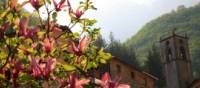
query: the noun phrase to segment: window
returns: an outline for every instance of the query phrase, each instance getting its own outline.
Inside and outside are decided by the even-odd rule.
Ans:
[[[170,48],[168,47],[167,46],[166,53],[166,60],[168,63],[171,59],[172,61],[172,52]]]
[[[121,66],[117,64],[116,66],[118,74],[119,73],[121,72]]]
[[[171,49],[169,45],[169,41],[167,41],[166,44],[166,62],[170,62],[168,61],[172,60],[172,53]]]
[[[186,54],[185,49],[182,45],[180,48],[180,57],[185,60],[186,60]]]
[[[134,72],[131,72],[131,78],[134,79],[135,79],[135,75]]]
[[[166,43],[166,46],[169,46],[169,41],[166,41],[165,45]]]
[[[183,44],[184,43],[182,39],[179,40],[180,44]]]
[[[147,84],[147,78],[145,78],[145,87],[149,86]]]

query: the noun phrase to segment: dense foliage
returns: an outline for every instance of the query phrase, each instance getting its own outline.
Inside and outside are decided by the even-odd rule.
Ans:
[[[138,57],[137,57],[141,64],[144,65],[144,63],[148,54],[146,51],[150,49],[153,44],[157,44],[155,45],[159,46],[159,41],[161,37],[169,36],[174,28],[178,28],[177,29],[176,33],[179,35],[183,35],[183,37],[186,33],[189,38],[189,44],[190,52],[192,60],[193,67],[195,76],[199,76],[200,74],[200,61],[199,57],[200,53],[200,36],[199,38],[200,32],[200,4],[197,5],[192,7],[187,8],[183,6],[184,5],[178,7],[177,10],[174,10],[169,13],[163,15],[154,20],[153,20],[148,23],[135,35],[126,42],[124,43],[129,47],[135,47],[137,53],[136,53]]]
[[[154,44],[150,50],[148,50],[147,60],[145,61],[145,65],[144,67],[145,71],[149,73],[158,78],[160,79],[157,81],[156,82],[156,86],[159,88],[164,88],[165,86],[165,82],[166,84],[165,79],[163,66],[161,62],[160,51],[159,53],[158,46],[157,48]]]
[[[115,80],[111,80],[108,73],[104,74],[101,80],[93,77],[95,77],[93,74],[93,69],[97,68],[100,63],[105,63],[112,56],[108,53],[105,53],[103,48],[97,48],[93,42],[98,36],[100,29],[93,26],[96,22],[96,20],[85,17],[86,12],[91,9],[93,10],[97,9],[93,5],[93,4],[90,0],[86,0],[80,1],[79,5],[76,9],[72,8],[70,0],[61,0],[58,2],[54,0],[27,0],[21,4],[17,4],[18,0],[2,0],[0,3],[0,69],[0,83],[1,87],[6,88],[24,88],[42,88],[40,87],[49,88],[61,88],[65,87],[70,88],[80,88],[85,87],[92,88],[96,87],[107,88],[129,88],[128,85],[119,84],[119,79]],[[57,16],[59,11],[66,11],[69,17],[66,22],[70,23],[67,25],[61,25],[57,24]],[[38,14],[36,15],[39,20],[39,23],[35,23],[34,19],[29,15],[33,15],[32,14],[22,11],[23,7],[29,2],[35,10],[33,14]],[[47,13],[47,18],[43,20],[40,16],[40,10],[41,6],[45,8]],[[76,25],[79,25],[82,29],[80,33],[78,32],[72,32],[72,31]],[[51,8],[52,5],[55,8]]]
[[[112,56],[116,57],[125,63],[135,67],[138,67],[139,69],[139,64],[136,58],[135,54],[135,50],[132,46],[131,48],[126,46],[124,46],[126,45],[120,42],[120,41],[115,39],[111,31],[109,42],[108,40],[106,43],[105,39],[103,39],[100,35],[98,38],[95,42],[95,43],[98,47],[102,47],[105,48],[105,51],[111,53],[112,55]]]

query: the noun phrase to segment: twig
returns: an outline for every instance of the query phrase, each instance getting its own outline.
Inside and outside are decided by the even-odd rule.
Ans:
[[[51,13],[48,8],[47,5],[46,1],[44,0],[43,1],[45,5],[45,9],[46,7],[48,17],[47,18],[47,36],[49,39],[50,26],[50,13]]]
[[[66,30],[61,34],[57,37],[54,39],[56,40],[66,33],[66,32],[71,33],[72,33],[71,29],[79,22],[79,18],[71,27],[67,26],[65,26],[70,28],[66,28]],[[69,26],[71,24],[70,22]]]
[[[39,10],[37,10],[37,12],[39,16],[40,24],[41,24],[40,27],[43,28],[43,24],[41,15],[40,14]]]

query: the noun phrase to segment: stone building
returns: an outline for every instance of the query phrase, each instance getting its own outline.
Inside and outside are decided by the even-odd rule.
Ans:
[[[110,73],[112,79],[113,79],[117,76],[120,76],[122,78],[120,82],[123,83],[131,85],[131,88],[155,88],[155,82],[159,79],[155,77],[154,76],[143,71],[139,69],[132,64],[127,63],[119,58],[115,57],[113,57],[113,58],[109,60],[108,64],[106,66],[102,67],[104,71],[100,71],[101,73],[101,74],[106,71]]]
[[[162,60],[161,60],[164,66],[165,75],[166,79],[166,87],[169,88],[200,88],[200,81],[198,80],[193,80],[192,70],[190,54],[189,53],[188,41],[188,37],[185,36],[185,37],[177,35],[173,32],[171,36],[161,39],[160,42],[161,56]]]

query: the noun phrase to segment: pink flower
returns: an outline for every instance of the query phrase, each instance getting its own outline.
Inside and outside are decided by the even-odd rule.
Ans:
[[[47,79],[49,78],[50,74],[55,67],[56,63],[56,59],[54,58],[49,57],[45,59],[49,59],[48,60],[43,67],[41,63],[40,66],[43,72],[44,77]]]
[[[110,78],[109,73],[105,72],[107,73],[104,73],[101,79],[102,80],[96,79],[95,78],[95,82],[96,84],[101,86],[101,88],[130,88],[130,86],[128,85],[123,84],[119,84],[120,78],[118,78],[112,81],[111,79],[110,81]]]
[[[66,0],[62,0],[58,3],[57,4],[55,0],[53,0],[54,6],[56,10],[56,11],[60,11],[61,9],[62,8],[67,6],[65,5],[64,4]]]
[[[9,4],[11,9],[15,11],[16,11],[16,7],[18,0],[10,0],[10,4]]]
[[[34,59],[30,56],[28,56],[30,61],[31,69],[31,75],[37,79],[42,75],[42,72],[40,67],[39,66],[39,57],[38,57]]]
[[[9,24],[11,23],[7,22],[1,25],[0,26],[0,40],[4,38],[4,33],[6,29],[7,31],[7,28],[11,25]]]
[[[23,71],[24,69],[23,65],[22,64],[21,60],[15,60],[10,58],[9,62],[11,74],[10,76],[12,77],[12,80],[15,88],[19,87],[18,86],[17,79],[19,77],[19,73]]]
[[[40,0],[29,0],[29,1],[33,7],[37,10],[42,6],[40,2]]]
[[[54,41],[51,37],[50,39],[47,38],[43,40],[45,41],[42,43],[44,49],[46,53],[50,53],[52,51],[54,43]]]
[[[66,87],[70,88],[83,88],[83,85],[85,85],[89,83],[91,81],[88,79],[84,79],[78,80],[77,76],[75,75],[77,74],[72,73],[74,74],[71,74],[69,78],[67,79],[69,80],[65,80],[63,79],[59,80],[59,82],[61,86],[62,87],[68,86]]]
[[[0,31],[4,31],[11,25],[9,24],[11,23],[7,22],[1,25],[0,26]]]
[[[17,6],[18,0],[10,0],[9,5],[12,10],[16,12],[17,10]],[[21,4],[20,5],[18,8],[18,11],[22,9],[22,7],[28,3],[28,1],[26,1]]]
[[[29,56],[29,58],[31,65],[31,72],[33,73],[31,73],[33,77],[35,77],[37,79],[42,76],[44,76],[47,80],[50,76],[50,74],[55,67],[56,63],[56,59],[55,58],[51,58],[51,57],[46,58],[47,60],[47,62],[41,62],[41,59],[38,57],[34,58],[36,59],[31,58],[31,56]]]
[[[19,34],[20,36],[24,36],[27,35],[27,31],[29,19],[27,18],[23,18],[25,19],[21,19],[19,25]]]
[[[67,3],[69,7],[69,11],[71,15],[77,18],[79,18],[83,15],[83,11],[80,10],[80,8],[77,8],[76,11],[73,10],[69,1],[70,0],[67,0]]]
[[[19,25],[19,36],[24,36],[26,38],[33,38],[39,30],[39,27],[33,26],[35,27],[30,27],[28,28],[29,19],[27,18],[23,18],[25,19],[21,19]]]
[[[17,60],[16,62],[15,60],[14,67],[12,67],[16,69],[12,69],[12,76],[14,80],[15,78],[15,81],[17,77],[18,78],[20,71],[21,73],[24,69],[24,68],[22,64],[21,60]]]
[[[0,71],[0,74],[5,74],[6,68],[2,68]]]
[[[39,27],[35,26],[29,28],[28,29],[27,33],[26,38],[32,38],[37,35],[38,30],[39,32]]]
[[[21,60],[17,60],[15,64],[16,70],[18,73],[23,70],[24,70],[24,68],[22,64],[22,61]]]
[[[73,14],[76,18],[80,18],[83,14],[83,11],[79,10],[81,9],[80,8],[76,9],[76,12],[72,12],[72,16]]]
[[[77,48],[75,44],[73,41],[70,41],[69,51],[68,49],[68,51],[77,55],[77,56],[81,56],[85,48],[88,44],[90,40],[89,39],[88,37],[84,36],[79,42],[79,44]]]
[[[34,43],[30,46],[34,49],[38,48],[37,47],[37,43]]]

